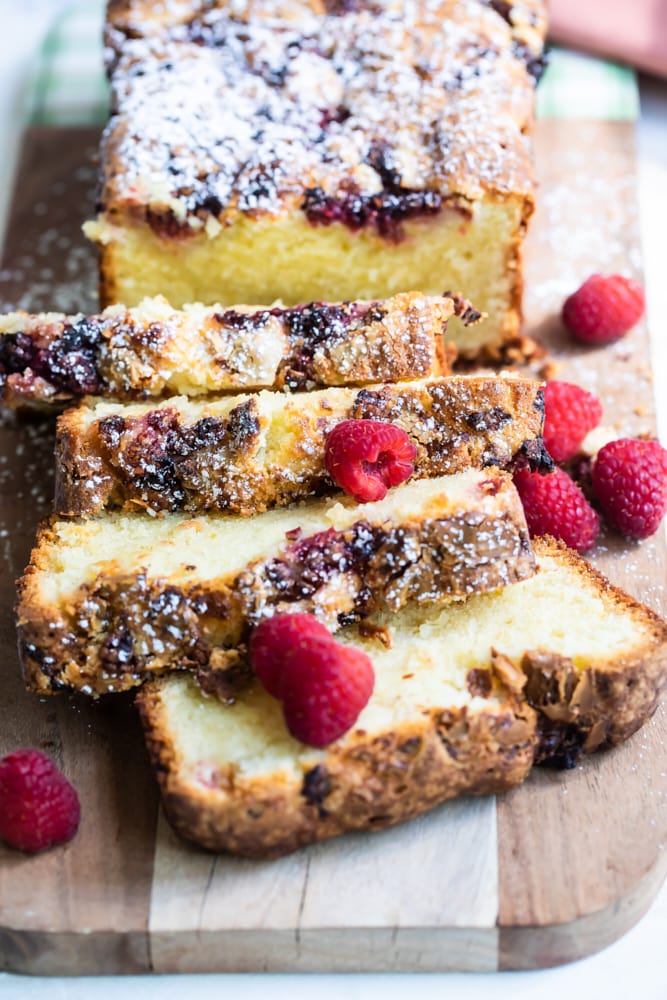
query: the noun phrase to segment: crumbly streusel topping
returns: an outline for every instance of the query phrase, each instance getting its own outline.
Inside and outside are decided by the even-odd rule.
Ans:
[[[293,0],[230,0],[223,8],[178,0],[149,4],[155,16],[146,20],[146,3],[125,2],[112,9],[108,53],[113,89],[113,112],[103,140],[104,181],[103,206],[108,211],[128,211],[146,219],[161,233],[175,235],[203,228],[212,236],[239,211],[254,217],[301,208],[313,223],[344,222],[352,228],[372,225],[386,238],[400,239],[402,220],[417,215],[432,214],[449,205],[463,209],[486,192],[529,194],[532,184],[529,143],[525,133],[532,119],[533,82],[507,6],[474,0],[316,0],[306,3]]]

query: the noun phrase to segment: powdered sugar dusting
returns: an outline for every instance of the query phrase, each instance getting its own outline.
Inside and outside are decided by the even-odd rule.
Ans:
[[[0,273],[0,296],[3,310],[13,309],[31,312],[44,311],[57,311],[69,314],[95,311],[97,304],[97,256],[93,247],[85,241],[81,232],[81,224],[94,210],[97,173],[94,164],[96,157],[95,147],[88,147],[81,162],[68,176],[57,176],[42,192],[31,212],[38,222],[10,234],[12,255]],[[68,169],[64,162],[63,173]]]
[[[128,38],[119,30],[109,32],[114,110],[103,144],[104,206],[143,215],[165,235],[208,225],[211,217],[223,223],[234,212],[275,214],[303,203],[304,191],[321,192],[323,197],[364,199],[389,191],[397,198],[403,193],[426,190],[442,197],[478,198],[486,191],[529,193],[532,185],[529,140],[523,133],[532,118],[533,84],[523,59],[517,57],[511,26],[481,0],[468,0],[336,5],[336,14],[317,16],[308,10],[292,17],[277,17],[275,2],[253,2],[252,21],[246,22],[249,5],[235,4],[156,31],[155,26],[131,25],[133,35],[151,27],[153,34]]]

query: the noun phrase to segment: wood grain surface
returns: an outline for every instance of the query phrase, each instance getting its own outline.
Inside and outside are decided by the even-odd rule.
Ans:
[[[630,927],[648,907],[664,876],[667,788],[665,777],[665,712],[659,713],[626,746],[587,760],[570,772],[539,769],[524,786],[503,797],[452,802],[402,827],[376,834],[347,836],[276,861],[258,863],[208,855],[180,842],[162,819],[138,724],[128,698],[111,698],[97,704],[71,697],[37,698],[23,692],[13,634],[14,579],[26,563],[38,519],[49,511],[52,491],[52,426],[48,420],[7,417],[0,428],[0,636],[6,656],[0,662],[0,754],[18,746],[39,745],[52,754],[78,787],[83,806],[82,830],[71,844],[32,859],[0,847],[0,968],[35,973],[71,974],[152,971],[432,971],[538,967],[568,961],[604,946]],[[654,428],[647,332],[641,326],[616,347],[599,350],[572,349],[556,318],[564,296],[593,270],[639,271],[632,127],[623,123],[539,122],[536,142],[541,191],[527,251],[526,331],[547,344],[563,375],[599,392],[605,404],[605,421],[633,434]],[[2,308],[95,310],[95,258],[80,233],[80,223],[94,213],[95,130],[35,129],[27,133],[0,278]],[[612,580],[663,613],[666,553],[662,534],[638,546],[605,536],[594,560]]]
[[[667,858],[661,849],[667,829],[665,762],[666,723],[664,709],[629,743],[609,753],[596,755],[566,774],[539,768],[522,788],[498,799],[500,965],[508,969],[555,964],[595,951],[627,930],[647,908],[667,872]],[[584,123],[550,120],[541,123],[535,138],[540,186],[537,211],[528,246],[526,281],[526,329],[543,343],[559,366],[558,374],[598,393],[604,404],[603,422],[629,435],[655,430],[649,340],[643,324],[616,345],[595,350],[573,346],[557,318],[564,298],[591,272],[632,272],[641,279],[634,158],[634,127],[628,123]],[[666,610],[667,562],[664,529],[642,544],[627,542],[611,534],[601,537],[591,560],[615,583],[663,615]],[[549,927],[549,935],[534,936],[533,929]]]

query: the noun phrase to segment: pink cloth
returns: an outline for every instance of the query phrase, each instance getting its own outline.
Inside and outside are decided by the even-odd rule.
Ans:
[[[619,60],[658,75],[667,76],[667,0],[550,0],[550,39],[573,47]]]

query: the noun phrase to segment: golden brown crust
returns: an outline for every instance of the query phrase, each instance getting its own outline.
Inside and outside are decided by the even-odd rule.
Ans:
[[[213,788],[182,772],[178,751],[162,710],[159,685],[147,685],[137,697],[149,751],[160,784],[165,811],[172,825],[185,838],[211,851],[226,851],[251,857],[281,856],[302,846],[354,830],[379,830],[413,817],[452,797],[503,791],[524,780],[532,764],[535,739],[535,714],[528,705],[509,702],[498,711],[432,707],[419,718],[402,724],[393,730],[370,737],[354,731],[329,749],[323,761],[297,778],[279,773],[248,779],[229,772],[215,775]]]
[[[316,303],[293,308],[241,306],[229,309],[196,305],[180,310],[172,310],[164,298],[147,299],[138,308],[112,307],[97,316],[32,315],[16,313],[0,317],[0,399],[9,406],[58,404],[89,394],[120,400],[162,397],[180,393],[195,397],[253,388],[297,389],[321,386],[356,385],[448,374],[452,357],[443,339],[448,320],[455,314],[474,324],[481,316],[460,296],[426,296],[413,292],[374,302]]]
[[[417,449],[414,478],[430,478],[488,466],[508,467],[517,460],[540,462],[543,397],[539,383],[530,380],[490,377],[450,377],[427,382],[411,382],[373,386],[358,391],[334,388],[322,393],[279,397],[278,411],[275,397],[240,396],[223,403],[179,408],[178,402],[141,410],[104,407],[101,416],[87,406],[68,410],[57,420],[55,512],[65,516],[90,515],[105,509],[190,511],[223,510],[246,516],[336,489],[327,474],[324,462],[326,436],[338,422],[351,419],[368,419],[393,423],[405,430]]]
[[[667,648],[663,646],[634,652],[626,658],[611,665],[593,666],[582,671],[575,667],[571,660],[539,651],[527,651],[522,662],[522,669],[527,676],[526,697],[539,713],[540,742],[537,762],[550,761],[572,766],[581,754],[618,745],[638,730],[657,708],[667,679]]]
[[[494,695],[483,710],[436,708],[393,731],[360,738],[353,731],[331,746],[320,765],[300,780],[269,774],[250,779],[224,768],[198,776],[181,756],[178,732],[173,732],[162,699],[162,681],[143,688],[137,700],[168,817],[180,835],[208,849],[266,857],[353,829],[373,829],[404,820],[454,795],[502,791],[525,778],[533,762],[550,761],[571,767],[580,754],[615,745],[633,734],[654,710],[667,678],[667,623],[614,586],[564,545],[547,538],[535,540],[536,557],[554,557],[608,604],[641,625],[645,639],[624,655],[576,663],[549,650],[527,650],[519,665],[492,647],[489,661],[468,673],[468,688],[475,701]]]
[[[535,570],[522,508],[508,476],[490,469],[474,494],[452,504],[445,494],[429,501],[426,508],[392,523],[367,517],[340,531],[326,526],[316,535],[286,540],[269,555],[216,579],[198,579],[196,571],[165,580],[137,567],[107,569],[55,604],[44,598],[41,584],[59,550],[56,519],[42,526],[28,567],[18,585],[18,627],[19,647],[27,687],[44,694],[69,688],[96,695],[128,689],[142,683],[147,676],[180,669],[225,673],[229,665],[227,651],[243,644],[250,626],[276,612],[303,610],[316,614],[332,628],[365,615],[379,607],[400,608],[410,601],[445,600],[491,590],[527,577]],[[191,562],[184,549],[181,562]]]
[[[565,545],[552,539],[535,539],[534,548],[538,562],[541,552],[554,551],[584,581],[595,586],[610,605],[630,615],[646,628],[647,640],[641,648],[628,650],[627,656],[608,662],[603,659],[585,666],[541,650],[527,650],[520,666],[527,679],[523,694],[539,714],[541,737],[537,760],[555,760],[570,767],[581,753],[617,745],[633,734],[653,713],[658,705],[667,680],[667,623],[647,607],[638,603]]]

